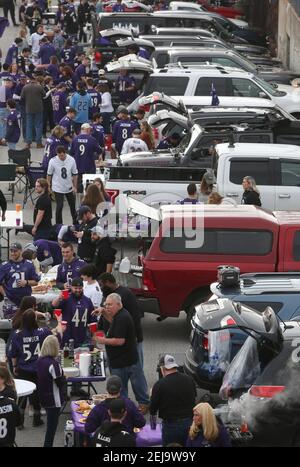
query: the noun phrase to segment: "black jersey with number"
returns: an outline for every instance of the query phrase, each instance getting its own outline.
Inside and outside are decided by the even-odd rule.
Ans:
[[[0,447],[13,446],[15,441],[16,431],[16,427],[20,425],[21,421],[21,417],[19,409],[14,400],[10,398],[6,397],[0,397]]]

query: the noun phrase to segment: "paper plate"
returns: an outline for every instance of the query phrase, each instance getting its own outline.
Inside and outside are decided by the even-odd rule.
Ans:
[[[63,370],[66,377],[75,377],[79,376],[79,369],[75,367],[64,367]]]

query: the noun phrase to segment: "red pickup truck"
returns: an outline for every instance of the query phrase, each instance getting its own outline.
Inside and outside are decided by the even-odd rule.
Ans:
[[[211,4],[206,0],[198,0],[198,3],[204,6],[207,10],[208,11],[219,14],[223,16],[228,18],[232,18],[241,19],[244,15],[244,14],[243,10],[235,7],[234,4],[236,2],[231,2],[233,6],[218,6]]]
[[[268,212],[253,206],[203,205],[204,233],[203,246],[191,243],[187,249],[187,241],[191,237],[191,232],[185,227],[183,236],[182,229],[177,227],[177,214],[166,215],[163,219],[156,235],[147,253],[142,259],[143,268],[141,288],[134,290],[141,302],[146,302],[142,308],[152,313],[159,315],[161,319],[169,317],[178,317],[181,310],[185,311],[189,322],[194,312],[195,305],[207,300],[210,295],[209,285],[216,280],[216,273],[218,266],[227,264],[239,267],[242,273],[253,272],[300,271],[300,212]],[[185,204],[184,209],[184,226],[189,225],[191,231],[195,224],[195,218],[188,214],[188,208]],[[169,228],[168,236],[163,234]]]

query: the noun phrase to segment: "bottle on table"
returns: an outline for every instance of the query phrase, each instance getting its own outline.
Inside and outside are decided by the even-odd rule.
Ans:
[[[66,343],[63,350],[63,355],[64,359],[70,358],[69,357],[69,348],[67,344],[68,343]]]
[[[74,359],[74,339],[70,339],[69,342],[69,357],[70,359]]]
[[[72,420],[67,420],[66,423],[64,433],[64,446],[67,447],[74,447],[74,424]]]

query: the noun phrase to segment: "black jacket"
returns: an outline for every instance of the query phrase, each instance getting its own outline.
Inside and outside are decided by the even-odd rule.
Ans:
[[[248,191],[244,191],[241,204],[250,205],[261,206],[261,202],[259,194],[255,191],[252,190]]]
[[[115,260],[116,250],[111,247],[110,240],[108,237],[105,237],[96,242],[95,247],[94,263],[97,269],[97,273],[99,277],[106,270],[107,264],[114,264]]]
[[[128,432],[123,424],[116,422],[105,421],[101,426],[95,433],[93,440],[93,446],[102,448],[103,447],[136,447],[135,436]]]
[[[6,212],[7,208],[7,202],[5,197],[2,191],[0,189],[0,207],[2,211],[2,214]]]
[[[80,243],[78,243],[78,249],[77,253],[79,257],[88,263],[92,262],[94,257],[96,248],[96,244],[91,240],[91,229],[97,225],[99,219],[97,216],[90,221],[91,222],[83,223],[80,226],[79,231],[83,232],[83,236]]]

